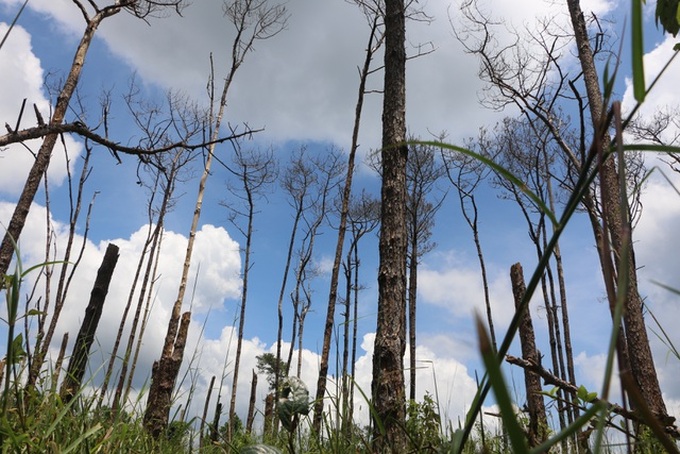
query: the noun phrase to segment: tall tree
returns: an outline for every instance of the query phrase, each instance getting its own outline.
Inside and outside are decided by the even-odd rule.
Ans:
[[[277,330],[276,359],[274,366],[282,363],[283,322],[284,322],[283,303],[295,246],[300,223],[304,212],[310,207],[311,189],[315,181],[315,175],[307,157],[306,147],[302,147],[295,151],[289,164],[283,173],[281,185],[286,193],[289,205],[294,209],[293,222],[289,239],[283,276],[278,298],[277,308],[278,324]],[[275,396],[274,402],[278,400],[278,381],[272,386]],[[274,374],[273,376],[277,381],[281,374]]]
[[[367,234],[373,231],[378,225],[380,217],[380,210],[379,201],[363,191],[360,195],[352,199],[348,215],[348,219],[351,236],[349,247],[343,266],[346,282],[344,301],[343,327],[342,376],[342,433],[349,437],[353,419],[353,409],[354,385],[350,383],[350,376],[354,380],[355,374],[358,321],[359,292],[363,289],[359,281],[360,260],[359,255],[359,242]],[[351,346],[351,359],[350,356],[350,344]]]
[[[272,5],[266,0],[237,0],[224,6],[225,15],[235,28],[230,57],[231,63],[223,84],[218,102],[214,88],[214,72],[211,71],[209,86],[211,106],[210,114],[211,140],[209,145],[202,175],[200,179],[195,207],[177,299],[173,305],[172,311],[160,360],[154,363],[144,422],[145,427],[156,439],[167,426],[171,401],[171,396],[183,357],[184,344],[190,320],[190,312],[183,313],[180,325],[180,313],[184,298],[195,238],[202,207],[203,197],[227,103],[229,90],[237,72],[249,52],[253,49],[255,42],[271,38],[284,29],[287,19],[287,12],[285,7],[276,4]]]
[[[381,223],[379,243],[378,298],[377,326],[373,357],[372,401],[374,408],[373,448],[378,452],[402,452],[406,447],[405,426],[405,395],[403,361],[405,346],[406,273],[407,240],[406,217],[406,166],[408,151],[406,143],[406,85],[405,72],[406,62],[405,39],[405,0],[386,0],[384,18],[385,28],[384,81],[382,124],[382,152]]]
[[[436,184],[446,171],[445,167],[438,162],[435,147],[418,144],[411,147],[407,163],[406,175],[407,185],[407,201],[406,206],[407,214],[408,248],[407,257],[408,279],[408,319],[407,323],[409,344],[409,400],[416,400],[416,379],[417,373],[416,342],[417,326],[416,322],[417,302],[417,288],[418,268],[421,257],[435,248],[436,244],[431,239],[436,214],[443,202],[445,195],[432,193],[436,191]]]
[[[384,35],[382,31],[382,3],[378,0],[355,0],[356,4],[361,8],[370,25],[370,32],[364,61],[359,73],[359,87],[354,120],[351,144],[348,156],[347,172],[342,192],[339,226],[331,277],[324,329],[324,333],[316,394],[312,427],[316,433],[320,434],[324,405],[324,399],[326,392],[327,378],[337,299],[339,277],[346,231],[349,206],[351,195],[356,155],[359,145],[358,141],[364,100],[366,93],[366,84],[369,76],[372,72],[371,65],[374,55],[383,43]]]
[[[234,148],[233,163],[227,167],[238,183],[228,183],[228,189],[235,197],[238,203],[220,202],[230,210],[229,220],[245,238],[244,263],[242,275],[241,301],[237,312],[239,317],[236,350],[232,378],[231,397],[229,411],[229,420],[227,433],[230,439],[236,422],[235,412],[239,373],[245,323],[246,309],[250,271],[252,267],[252,242],[254,231],[254,220],[256,212],[255,204],[257,200],[265,197],[270,185],[275,181],[277,174],[276,163],[271,150],[243,150],[240,142],[234,141]]]
[[[342,159],[342,152],[332,147],[328,152],[310,159],[309,165],[312,175],[310,190],[309,205],[302,215],[303,226],[302,231],[303,235],[298,252],[299,259],[296,268],[296,276],[295,287],[291,295],[294,312],[291,346],[287,363],[290,367],[294,345],[296,341],[295,332],[298,331],[298,347],[300,354],[298,358],[298,378],[300,374],[302,346],[302,339],[305,317],[309,310],[311,303],[311,290],[308,283],[317,273],[312,266],[312,260],[315,244],[321,228],[333,207],[332,201],[333,195],[341,182],[342,175],[345,171],[345,165]]]
[[[441,149],[442,159],[449,181],[456,189],[462,214],[471,231],[476,250],[479,263],[488,325],[493,349],[497,351],[497,346],[486,267],[481,240],[479,234],[479,213],[476,196],[476,190],[480,183],[485,179],[489,172],[488,168],[478,161],[467,155]],[[470,141],[467,148],[474,149],[474,141]]]

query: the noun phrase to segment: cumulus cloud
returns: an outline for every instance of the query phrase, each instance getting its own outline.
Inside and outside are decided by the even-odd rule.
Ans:
[[[33,103],[37,106],[45,121],[49,121],[50,105],[43,92],[43,71],[40,60],[33,54],[30,35],[20,26],[15,26],[0,52],[0,78],[3,82],[3,88],[0,92],[0,121],[15,129],[18,120],[22,102],[26,99],[26,106],[19,125],[20,129],[38,124],[33,111]],[[29,170],[35,159],[31,153],[37,153],[42,140],[35,139],[0,149],[0,195],[17,196],[23,188]],[[50,184],[59,185],[66,178],[67,161],[63,145],[59,141],[55,147],[48,175]],[[82,151],[82,144],[67,136],[65,142],[69,157],[72,163]],[[8,24],[0,23],[0,36],[4,36],[8,28]]]
[[[470,318],[475,311],[485,313],[485,306],[482,279],[480,271],[476,262],[467,260],[455,251],[442,251],[439,255],[443,260],[433,259],[430,263],[427,259],[419,271],[418,281],[418,290],[423,302],[449,310],[454,316]],[[491,305],[495,320],[502,325],[507,325],[514,313],[514,305],[512,301],[512,293],[508,276],[499,272],[490,272],[488,277]]]
[[[192,267],[189,276],[188,289],[183,306],[185,310],[191,307],[193,311],[192,331],[198,331],[208,310],[222,312],[226,300],[238,298],[241,290],[239,246],[223,228],[205,225],[197,232]],[[146,331],[141,363],[148,367],[139,370],[150,370],[150,364],[160,353],[171,308],[176,298],[187,242],[186,236],[173,232],[165,232],[159,261],[158,276],[153,293],[153,304]],[[149,226],[143,226],[127,238],[118,238],[109,241],[118,246],[120,254],[106,301],[97,335],[100,356],[106,357],[111,350],[124,309],[127,303],[138,260],[145,243]],[[72,338],[79,329],[92,285],[109,240],[94,244],[80,235],[76,235],[74,241],[76,252],[84,242],[82,257],[65,301],[54,338],[59,340],[64,333],[69,332]],[[44,262],[46,221],[47,215],[44,207],[34,204],[31,210],[19,244],[23,263],[29,266]],[[54,231],[54,248],[62,255],[68,232],[67,226],[50,217],[50,223]],[[7,223],[14,207],[13,203],[0,202],[0,222]],[[39,275],[34,272],[27,282],[28,288]],[[132,313],[137,305],[137,292],[132,299]],[[75,252],[71,261],[75,260]]]

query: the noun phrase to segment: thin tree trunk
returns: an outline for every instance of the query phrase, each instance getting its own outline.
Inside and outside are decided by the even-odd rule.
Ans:
[[[158,268],[162,242],[163,238],[164,229],[161,225],[161,229],[158,236],[158,243],[155,247],[155,255],[153,269],[151,276],[149,288],[146,294],[146,301],[144,305],[144,314],[140,317],[136,312],[135,317],[141,323],[139,329],[139,334],[136,339],[135,351],[131,362],[130,371],[127,378],[127,383],[125,386],[125,390],[122,396],[122,402],[127,402],[134,378],[136,367],[140,353],[143,339],[150,313],[153,299],[153,292],[154,286],[158,277]],[[135,332],[135,323],[133,319],[133,327],[130,331]],[[118,387],[124,386],[119,379]],[[114,398],[114,400],[120,402],[121,398]],[[120,393],[117,388],[116,394]]]
[[[546,411],[542,395],[542,386],[538,375],[528,370],[524,370],[527,404],[529,415],[528,440],[530,447],[537,447],[549,437]],[[519,332],[522,354],[524,359],[540,364],[541,359],[535,343],[535,337],[529,308],[528,307],[520,319]],[[512,264],[510,275],[512,284],[515,306],[517,311],[526,291],[521,263]]]
[[[563,264],[559,243],[556,243],[553,249],[553,255],[555,259],[558,283],[560,304],[564,337],[564,347],[567,365],[566,363],[568,381],[572,383],[576,383],[575,371],[573,357],[573,350],[571,340],[570,326],[568,308],[568,302],[567,298]],[[546,179],[546,186],[550,210],[555,212],[554,194],[552,188],[552,180],[550,177]],[[579,410],[578,406],[572,406],[573,418],[578,418],[579,414]],[[552,225],[554,235],[556,226]]]
[[[119,249],[116,245],[109,243],[104,256],[93,287],[83,321],[74,346],[65,378],[60,391],[61,396],[67,402],[71,400],[80,387],[85,370],[89,354],[101,316],[105,300],[116,264],[119,256]]]
[[[407,237],[406,222],[406,166],[408,149],[405,143],[406,136],[405,69],[406,63],[405,40],[405,4],[403,0],[385,0],[385,37],[383,114],[381,214],[381,224],[379,244],[378,299],[378,315],[373,360],[372,396],[375,416],[373,447],[378,452],[403,452],[407,446],[404,429],[405,417],[405,399],[403,361],[405,347],[406,273]],[[383,434],[378,429],[381,425],[385,429]]]
[[[58,355],[54,365],[54,370],[51,379],[51,387],[50,391],[52,394],[56,393],[56,388],[61,374],[63,361],[65,356],[65,352],[68,344],[69,334],[70,333],[66,332],[63,337]],[[0,381],[2,381],[1,376],[0,377]]]
[[[352,332],[351,369],[352,385],[350,389],[349,409],[348,414],[350,421],[354,420],[353,416],[354,404],[354,395],[356,375],[356,355],[358,328],[358,305],[359,283],[359,269],[358,244],[355,242],[352,252],[354,256],[355,269],[354,276],[354,300],[353,309]]]
[[[364,64],[360,73],[360,80],[353,128],[352,141],[348,158],[347,173],[343,189],[337,240],[333,265],[332,269],[327,310],[324,328],[324,333],[315,401],[314,406],[314,414],[312,424],[313,431],[320,435],[325,395],[326,391],[330,352],[337,299],[340,265],[342,260],[343,248],[346,230],[348,213],[354,170],[363,103],[366,90],[366,84],[374,51],[373,44],[377,28],[378,18],[376,17],[373,22],[365,57]]]
[[[409,345],[409,375],[410,379],[409,388],[409,400],[416,401],[416,310],[418,259],[419,252],[418,248],[417,227],[417,220],[412,220],[413,224],[413,228],[410,249],[408,293],[408,323]],[[414,218],[417,212],[414,210]]]
[[[275,377],[274,396],[274,401],[278,401],[278,394],[280,375],[279,367],[281,363],[283,327],[283,301],[292,259],[293,252],[298,225],[302,215],[302,202],[296,211],[295,215],[289,243],[285,267],[277,305],[278,324],[277,329],[276,360],[274,368]],[[293,319],[293,324],[296,322]]]
[[[309,303],[302,310],[300,316],[299,322],[298,343],[297,373],[296,375],[299,379],[301,375],[302,365],[303,345],[304,325],[306,316],[309,309]]]
[[[272,434],[273,427],[274,411],[274,393],[269,393],[265,399],[265,406],[263,418],[264,418],[263,432],[266,436]]]
[[[91,155],[91,147],[86,145],[86,151],[83,161],[83,165],[78,185],[75,206],[71,203],[69,222],[69,231],[65,249],[55,297],[54,308],[47,332],[44,331],[46,318],[49,311],[51,272],[46,276],[45,289],[45,301],[42,314],[38,316],[38,330],[36,338],[33,360],[30,364],[27,382],[28,386],[33,386],[38,376],[46,355],[49,349],[56,326],[70,285],[83,256],[89,231],[90,217],[97,193],[93,195],[87,211],[85,227],[82,237],[82,242],[76,260],[70,260],[76,235],[77,225],[81,210],[82,204],[83,187],[90,172],[89,162]],[[46,214],[48,226],[50,222],[49,201],[47,179],[45,179]],[[69,172],[69,189],[71,189],[71,181]]]
[[[243,180],[246,187],[248,206],[248,221],[246,236],[245,260],[243,277],[241,301],[239,312],[239,318],[237,344],[234,365],[229,414],[228,439],[231,440],[235,426],[235,416],[236,398],[241,355],[244,331],[248,286],[248,280],[250,268],[251,248],[253,232],[254,208],[254,203],[251,191],[246,182],[247,178],[244,171]]]
[[[199,431],[199,450],[203,448],[204,446],[205,433],[204,432],[206,419],[210,401],[216,378],[214,375],[211,378],[205,402],[200,424]]]
[[[346,284],[345,291],[343,321],[343,332],[342,369],[341,373],[342,381],[342,388],[341,392],[342,396],[341,406],[342,410],[342,433],[345,437],[349,435],[350,422],[349,417],[349,378],[348,374],[349,360],[349,346],[350,324],[351,295],[353,271],[352,257],[353,245],[351,245],[350,250],[343,266]]]

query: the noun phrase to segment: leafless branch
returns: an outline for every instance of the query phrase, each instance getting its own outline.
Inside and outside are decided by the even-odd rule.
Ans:
[[[126,146],[95,133],[81,122],[76,122],[72,123],[47,125],[41,125],[19,131],[6,134],[0,137],[0,147],[33,139],[44,137],[51,134],[75,133],[81,136],[107,148],[113,152],[139,156],[147,156],[169,151],[176,148],[182,148],[192,150],[203,148],[213,144],[221,143],[239,138],[250,136],[255,133],[263,131],[262,129],[254,130],[249,129],[240,133],[234,133],[228,136],[211,141],[198,143],[188,143],[184,141],[177,141],[160,147],[147,149],[139,147],[130,146]]]

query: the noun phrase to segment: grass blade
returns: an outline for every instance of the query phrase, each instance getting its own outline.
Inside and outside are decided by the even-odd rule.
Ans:
[[[632,64],[633,80],[634,96],[636,101],[640,103],[644,101],[646,95],[643,56],[644,56],[642,14],[642,0],[632,0],[632,47]]]

